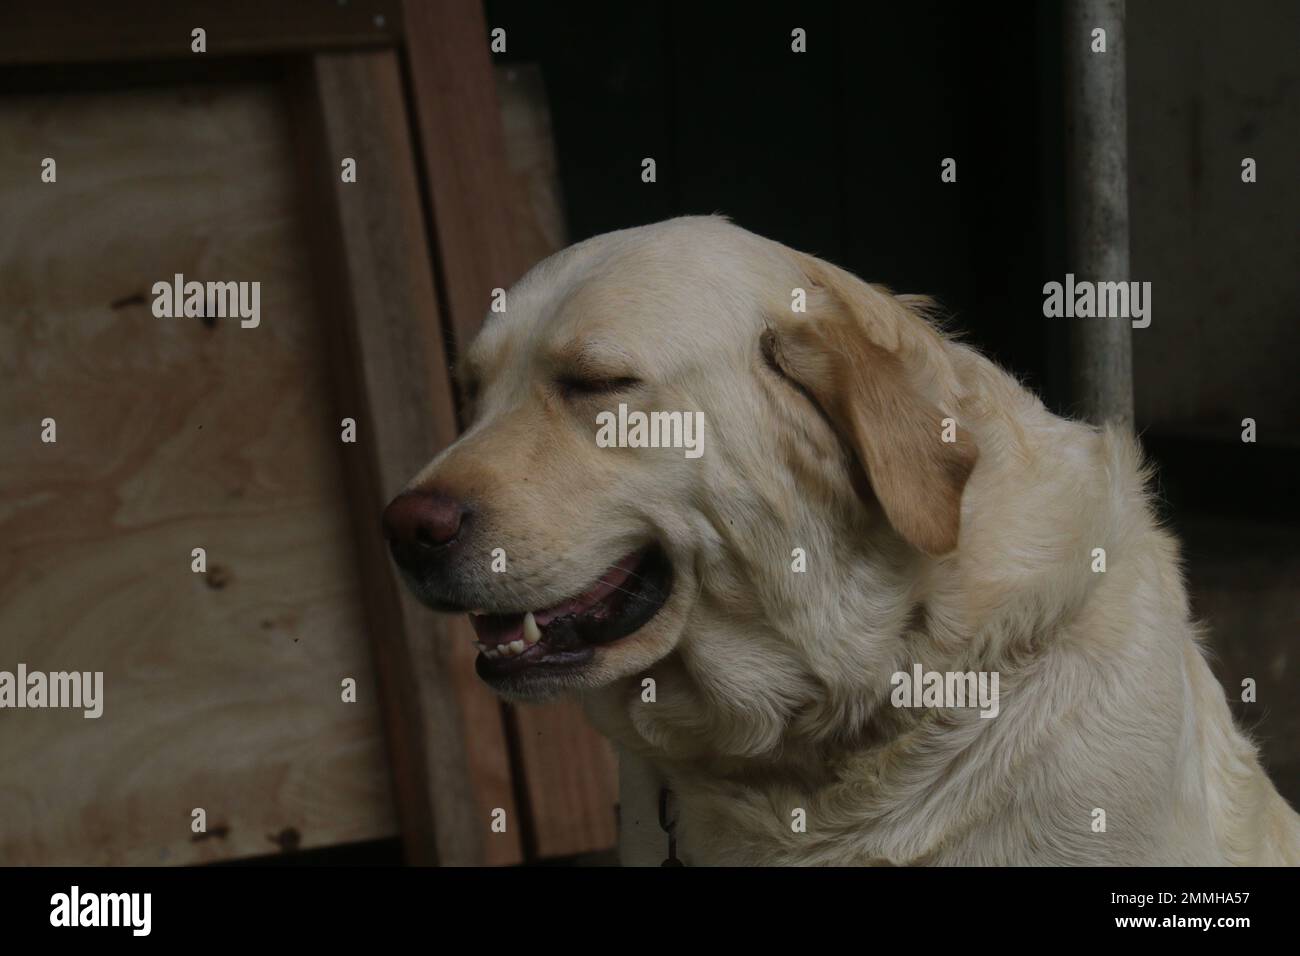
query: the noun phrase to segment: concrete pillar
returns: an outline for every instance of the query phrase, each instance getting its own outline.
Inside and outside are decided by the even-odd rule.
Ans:
[[[1125,0],[1066,0],[1064,7],[1064,54],[1066,117],[1068,267],[1078,281],[1129,281],[1129,213],[1128,204]],[[1070,353],[1072,410],[1093,423],[1120,422],[1132,427],[1134,418],[1130,318],[1071,318]],[[1093,30],[1105,29],[1106,53],[1093,52]]]

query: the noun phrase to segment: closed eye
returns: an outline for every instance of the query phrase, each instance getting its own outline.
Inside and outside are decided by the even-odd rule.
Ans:
[[[562,394],[567,398],[610,394],[627,391],[639,387],[644,383],[636,377],[627,376],[602,378],[598,377],[586,377],[570,375],[563,375],[557,378],[556,383]]]

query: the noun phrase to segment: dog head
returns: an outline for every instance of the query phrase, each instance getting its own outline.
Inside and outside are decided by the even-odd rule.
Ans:
[[[748,233],[716,217],[681,219],[593,238],[542,262],[506,294],[504,312],[491,314],[458,369],[470,419],[466,433],[422,470],[384,513],[394,557],[415,594],[435,609],[470,614],[479,641],[478,674],[504,695],[531,699],[563,690],[604,687],[681,653],[710,663],[717,692],[743,698],[784,681],[785,692],[816,685],[828,651],[815,644],[844,580],[835,562],[875,561],[882,575],[957,548],[963,488],[976,460],[975,447],[943,407],[957,391],[941,337],[919,316],[920,300],[892,296],[829,265]],[[743,681],[717,673],[747,664]]]

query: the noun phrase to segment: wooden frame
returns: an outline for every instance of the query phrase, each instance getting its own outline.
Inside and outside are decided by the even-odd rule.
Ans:
[[[277,0],[228,0],[224,2],[182,3],[171,0],[127,0],[121,3],[97,3],[92,0],[53,0],[40,4],[11,4],[0,11],[0,64],[71,63],[96,63],[132,60],[162,60],[190,56],[190,36],[194,27],[206,30],[209,57],[393,46],[401,41],[400,4],[395,0]]]
[[[359,442],[345,450],[345,469],[402,835],[408,859],[414,863],[495,864],[609,848],[615,841],[613,766],[609,750],[573,706],[528,707],[523,733],[517,711],[500,703],[474,676],[467,624],[440,621],[418,606],[398,581],[377,528],[382,506],[431,455],[454,440],[459,426],[448,363],[476,331],[495,287],[509,287],[525,270],[510,224],[518,197],[508,168],[482,10],[474,0],[290,0],[272,5],[256,0],[212,0],[184,5],[162,0],[108,6],[89,0],[64,0],[33,9],[0,11],[0,66],[157,60],[203,64],[198,56],[289,55],[289,85],[301,177],[310,187],[307,214],[339,400],[338,415],[356,419]],[[519,824],[493,834],[488,813],[496,807]],[[357,160],[357,183],[343,184],[338,173],[344,156]],[[190,30],[206,29],[208,53],[191,53]]]
[[[486,44],[487,30],[478,4],[461,0],[404,0],[406,47],[430,206],[428,210],[441,262],[451,339],[459,346],[467,344],[476,332],[494,288],[510,286],[527,269],[513,238],[509,212],[524,205],[508,172],[498,104]],[[530,857],[565,856],[613,846],[617,837],[612,813],[602,816],[598,808],[616,803],[610,783],[617,775],[608,746],[587,723],[576,704],[557,704],[507,708],[527,822],[525,849]]]
[[[315,54],[304,67],[297,102],[307,130],[299,138],[303,169],[317,185],[311,192],[330,198],[309,213],[323,275],[337,278],[336,288],[323,290],[322,302],[330,302],[335,371],[345,407],[339,411],[358,420],[359,454],[348,457],[349,484],[354,500],[358,549],[394,769],[399,816],[413,862],[471,863],[484,858],[504,863],[519,857],[518,841],[495,853],[481,845],[486,826],[475,825],[463,728],[475,727],[481,752],[505,755],[500,709],[486,706],[473,688],[456,688],[453,675],[466,673],[444,627],[431,634],[425,616],[395,578],[375,521],[392,492],[421,467],[430,451],[454,441],[456,429],[432,272],[425,252],[418,188],[403,108],[400,72],[393,52]],[[478,790],[489,806],[505,808],[514,819],[507,766],[479,767]],[[358,183],[344,185],[337,171],[345,155],[358,162]],[[466,707],[460,714],[454,708],[459,697]]]

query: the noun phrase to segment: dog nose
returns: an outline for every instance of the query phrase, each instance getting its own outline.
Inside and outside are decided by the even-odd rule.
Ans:
[[[412,569],[426,564],[435,557],[435,552],[453,542],[459,534],[468,510],[460,501],[435,490],[402,492],[383,511],[382,526],[395,560],[404,568]]]

